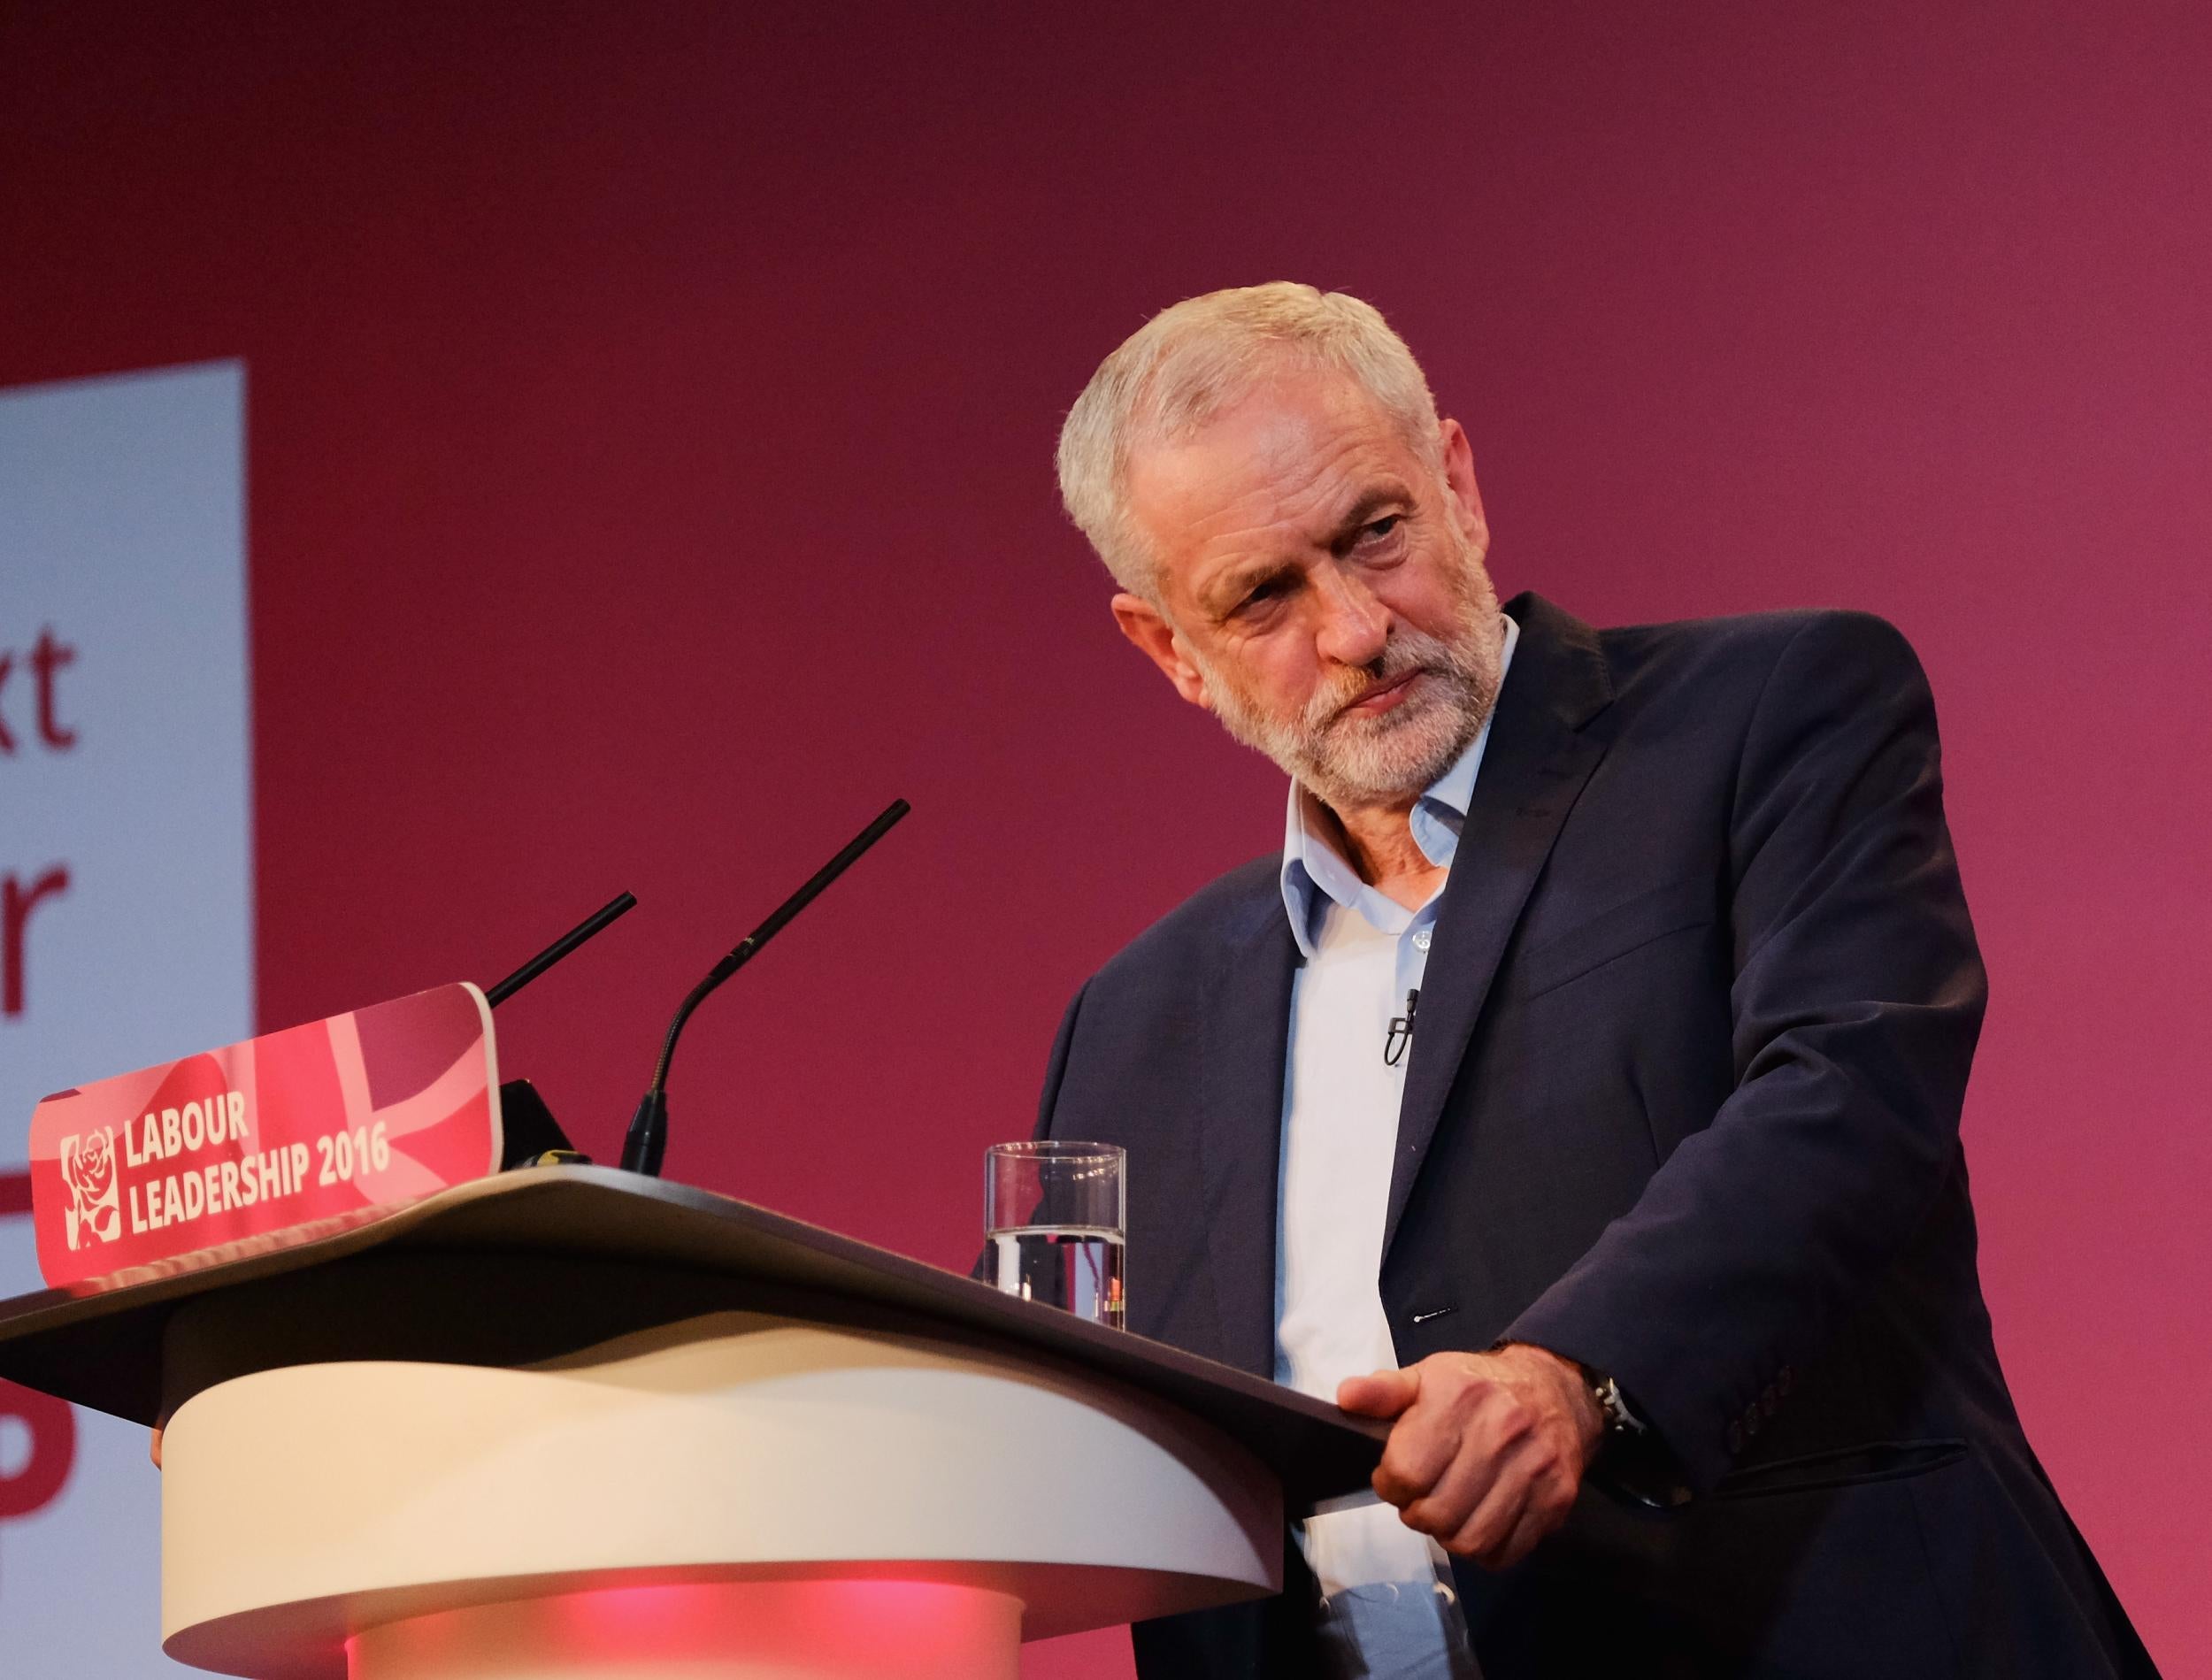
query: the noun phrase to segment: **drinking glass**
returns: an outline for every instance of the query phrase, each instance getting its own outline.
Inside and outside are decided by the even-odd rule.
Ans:
[[[987,1152],[985,1225],[993,1253],[993,1280],[1001,1291],[1064,1308],[1094,1322],[1119,1328],[1125,1325],[1125,1152],[1118,1146],[1092,1142],[1050,1140],[994,1145]]]

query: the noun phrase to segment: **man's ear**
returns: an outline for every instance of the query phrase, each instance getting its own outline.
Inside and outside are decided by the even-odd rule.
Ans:
[[[1462,515],[1462,523],[1481,552],[1486,553],[1489,539],[1486,516],[1474,472],[1471,446],[1463,427],[1456,420],[1446,418],[1439,425],[1446,482]]]
[[[1122,633],[1157,665],[1186,702],[1210,710],[1203,677],[1189,657],[1178,634],[1155,605],[1130,593],[1119,593],[1112,598],[1111,608]]]

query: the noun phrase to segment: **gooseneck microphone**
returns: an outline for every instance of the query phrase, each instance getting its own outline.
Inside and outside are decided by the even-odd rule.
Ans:
[[[624,1170],[657,1177],[666,1141],[667,1111],[664,1089],[672,1055],[681,1030],[695,1009],[902,818],[910,811],[910,803],[899,798],[885,810],[721,960],[684,999],[670,1025],[650,1084],[634,1116],[626,1137],[621,1162]]]

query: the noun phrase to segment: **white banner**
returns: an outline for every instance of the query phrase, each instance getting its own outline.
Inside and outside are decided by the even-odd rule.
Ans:
[[[243,483],[243,366],[223,363],[0,392],[0,1296],[38,1289],[29,1218],[4,1211],[20,1201],[29,1116],[45,1093],[253,1034],[251,791]],[[12,1676],[176,1676],[189,1673],[159,1653],[157,1483],[142,1429],[28,1400],[0,1392],[0,1669]]]

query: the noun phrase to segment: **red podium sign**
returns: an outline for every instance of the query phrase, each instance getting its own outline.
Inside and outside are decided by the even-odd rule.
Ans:
[[[404,1203],[497,1170],[502,1154],[496,1061],[489,1008],[477,986],[459,983],[55,1094],[40,1102],[31,1124],[30,1169],[38,1261],[47,1283],[58,1287],[319,1221]]]

